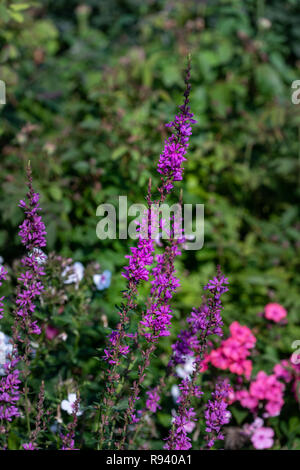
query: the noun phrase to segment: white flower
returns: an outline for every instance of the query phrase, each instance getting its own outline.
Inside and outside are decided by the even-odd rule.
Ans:
[[[74,283],[79,284],[79,283],[82,279],[84,275],[84,267],[82,263],[80,262],[75,262],[72,266],[68,266],[64,269],[62,273],[62,277],[67,278],[64,280],[64,284],[70,284]]]
[[[0,266],[3,264],[4,260],[2,256],[0,256]]]
[[[4,375],[5,373],[4,367],[2,366],[8,362],[8,355],[12,353],[12,345],[10,342],[10,338],[2,332],[0,330],[0,375]]]
[[[262,418],[258,417],[257,417],[252,424],[252,426],[254,429],[258,429],[264,425],[264,422]]]
[[[183,379],[188,379],[193,372],[194,370],[194,361],[193,357],[188,357],[186,361],[183,366],[179,365],[176,368],[176,372],[179,377]]]
[[[266,30],[270,29],[272,25],[271,21],[267,18],[259,18],[258,23],[261,28]]]
[[[35,259],[39,265],[41,265],[45,264],[48,258],[48,256],[39,248],[33,248],[32,252],[29,255],[29,257],[33,257],[31,256],[34,255]]]
[[[75,393],[70,393],[69,392],[68,397],[67,401],[66,399],[61,402],[61,409],[65,411],[70,415],[72,415],[73,411],[73,406],[71,406],[75,403],[76,399],[77,398]],[[78,416],[82,415],[82,410],[81,412],[80,410],[80,408],[76,414]]]
[[[231,412],[228,410],[227,410],[224,415],[224,424],[228,424],[230,422],[231,416]]]
[[[178,386],[174,384],[171,388],[171,394],[175,402],[176,402],[178,398],[180,395],[180,390]]]
[[[93,280],[97,290],[103,290],[109,287],[111,283],[111,272],[107,270],[106,270],[101,274],[96,274],[93,276]]]

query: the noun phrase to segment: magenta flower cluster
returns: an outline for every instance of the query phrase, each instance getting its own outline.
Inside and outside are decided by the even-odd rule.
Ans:
[[[251,349],[254,348],[256,341],[255,337],[247,326],[240,325],[236,320],[230,326],[230,337],[222,342],[219,348],[212,350],[206,358],[206,365],[209,361],[214,366],[223,370],[229,369],[229,371],[238,375],[243,375],[249,379],[252,371],[252,361],[247,357],[251,354]]]
[[[204,354],[206,350],[208,338],[211,335],[222,336],[222,323],[221,312],[222,308],[221,299],[222,294],[228,291],[227,285],[229,280],[223,276],[219,267],[217,276],[204,287],[204,291],[208,291],[209,297],[204,298],[203,305],[198,309],[193,309],[190,316],[187,319],[187,329],[181,331],[175,344],[172,346],[173,355],[168,367],[173,367],[179,364],[183,364],[187,361],[189,357],[193,359],[192,371],[187,378],[183,378],[179,387],[180,392],[177,402],[179,406],[174,422],[169,434],[165,448],[171,450],[186,450],[192,447],[191,440],[188,434],[193,428],[193,424],[196,420],[194,413],[194,409],[191,405],[191,401],[194,397],[199,398],[203,395],[201,388],[195,383],[199,374],[203,369]],[[216,390],[213,394],[214,402],[218,403],[220,422],[220,428],[215,437],[209,439],[211,447],[215,440],[221,438],[220,430],[222,425],[221,412],[222,407],[227,407],[227,404],[219,404],[220,397],[225,395],[225,385],[222,392],[221,386],[217,386]],[[213,402],[209,402],[205,415],[208,421],[210,411],[209,410]],[[216,416],[211,415],[211,424]],[[207,432],[211,432],[209,427],[207,424]]]
[[[3,366],[5,371],[5,375],[1,378],[0,385],[0,420],[11,422],[14,417],[20,417],[20,411],[16,405],[20,398],[20,394],[19,385],[21,382],[19,378],[20,374],[19,370],[15,368],[19,360],[17,359],[11,359],[11,361]]]
[[[249,390],[244,389],[238,390],[235,394],[235,399],[239,401],[241,405],[253,411],[257,410],[259,406],[264,408],[265,416],[275,416],[279,415],[284,402],[283,396],[285,385],[278,380],[275,374],[268,375],[263,371],[259,371],[255,380],[251,382]]]
[[[187,319],[188,328],[179,332],[178,339],[172,347],[173,354],[170,365],[181,364],[185,362],[188,356],[193,356],[195,352],[197,353],[201,353],[201,360],[202,362],[204,352],[203,343],[207,341],[208,336],[212,335],[223,336],[222,330],[223,322],[221,316],[222,307],[221,300],[222,294],[228,291],[228,280],[220,272],[217,277],[210,281],[204,288],[211,296],[207,299],[206,299],[201,307],[197,309],[193,309],[190,315]]]
[[[172,240],[172,241],[163,254],[157,255],[157,263],[152,270],[153,279],[151,282],[151,302],[141,322],[140,322],[143,327],[143,333],[148,342],[153,342],[157,341],[159,337],[168,336],[170,333],[169,329],[171,325],[172,311],[170,304],[173,294],[180,284],[175,275],[174,261],[175,257],[180,255],[181,253],[178,247],[179,240]]]
[[[140,225],[137,229],[140,233],[139,235],[137,247],[130,247],[131,253],[132,254],[124,256],[129,260],[128,266],[124,266],[125,272],[121,273],[128,281],[132,281],[136,284],[143,280],[146,281],[149,279],[149,272],[147,266],[151,265],[153,261],[154,245],[154,241],[152,237],[151,224],[149,220],[148,221],[150,212],[148,211],[144,217]]]
[[[193,115],[190,111],[190,107],[188,106],[190,89],[190,69],[188,68],[185,80],[186,84],[186,89],[184,94],[185,98],[184,104],[179,107],[181,113],[174,117],[176,118],[165,126],[175,129],[175,131],[165,142],[164,150],[160,156],[158,164],[158,172],[162,175],[163,185],[163,189],[167,194],[172,190],[174,182],[182,180],[183,168],[182,164],[186,160],[185,156],[187,152],[189,144],[189,139],[192,133],[191,124],[198,122],[193,119]]]
[[[210,449],[214,444],[216,439],[220,440],[224,440],[224,436],[221,432],[221,429],[224,425],[229,423],[231,415],[230,411],[227,409],[228,405],[228,399],[230,394],[232,390],[229,384],[225,381],[216,384],[215,390],[212,394],[212,400],[209,400],[204,412],[205,416],[206,424],[206,432],[209,433],[208,443],[207,444]]]
[[[20,226],[19,234],[22,244],[26,246],[27,254],[22,258],[22,263],[27,270],[19,276],[18,280],[20,285],[16,300],[17,308],[16,312],[20,320],[19,324],[23,330],[30,334],[41,334],[40,328],[37,324],[33,317],[36,306],[34,301],[36,297],[40,296],[44,288],[40,280],[41,276],[45,275],[43,265],[46,259],[46,256],[41,249],[46,246],[46,242],[45,235],[46,235],[45,226],[39,213],[41,210],[39,203],[39,194],[33,191],[31,179],[31,175],[29,173],[29,190],[27,194],[28,202],[21,200],[19,206],[25,211],[25,220]]]
[[[146,392],[148,399],[147,397],[146,404],[146,408],[150,411],[154,413],[158,410],[156,409],[161,409],[161,406],[159,405],[160,397],[157,388],[155,388]]]
[[[19,385],[21,382],[19,378],[20,373],[16,366],[19,361],[15,353],[15,346],[13,346],[13,353],[9,357],[9,361],[3,365],[4,375],[0,381],[0,420],[3,422],[11,422],[14,417],[19,417],[20,413],[18,408],[16,405],[20,398],[20,394]],[[7,270],[1,265],[0,272],[0,285],[2,285],[2,281],[6,280]],[[4,297],[1,297],[0,306],[0,318],[2,318],[3,304]]]
[[[196,414],[193,408],[186,409],[182,409],[182,413],[176,415],[173,422],[173,430],[169,437],[168,436],[167,442],[164,448],[168,450],[188,450],[192,447],[191,443],[191,439],[188,435],[188,433],[191,429],[191,425],[196,421]]]
[[[26,247],[27,253],[22,259],[22,264],[27,270],[19,276],[16,300],[16,308],[14,312],[14,320],[12,346],[12,352],[9,356],[9,361],[3,366],[5,373],[0,382],[0,419],[9,423],[14,418],[22,416],[17,405],[21,397],[20,385],[21,383],[21,373],[16,366],[23,360],[28,366],[29,362],[30,334],[40,334],[41,330],[34,319],[35,306],[35,299],[43,292],[43,286],[39,278],[45,274],[42,266],[46,258],[41,249],[46,246],[45,232],[45,226],[39,213],[41,209],[39,205],[39,194],[34,192],[32,185],[31,170],[28,166],[28,184],[29,190],[27,194],[28,203],[21,200],[19,206],[25,211],[25,220],[20,226],[19,236],[20,234],[22,244]],[[23,356],[18,350],[21,344],[25,344],[25,351]],[[3,280],[6,273],[1,267],[0,279]],[[32,443],[24,444],[24,449],[31,450]],[[21,337],[21,329],[24,333],[24,338]]]

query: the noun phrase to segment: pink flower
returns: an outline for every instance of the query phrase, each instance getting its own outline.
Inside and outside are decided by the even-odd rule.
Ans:
[[[244,374],[247,379],[250,379],[251,374],[252,370],[252,362],[249,360],[238,360],[240,361],[233,362],[229,364],[229,371],[238,375],[242,375]]]
[[[278,416],[284,403],[283,396],[285,385],[277,380],[276,374],[268,375],[263,371],[260,371],[257,375],[255,380],[250,383],[249,391],[245,390],[236,391],[235,398],[236,400],[240,401],[241,405],[251,410],[256,409],[260,401],[264,402],[265,416]]]
[[[191,433],[194,429],[196,425],[195,424],[194,422],[189,422],[185,424],[184,427],[184,428],[187,433]]]
[[[283,399],[278,401],[270,401],[266,404],[265,408],[267,412],[265,415],[266,417],[271,416],[269,417],[279,416],[281,409],[284,403]]]
[[[256,417],[252,424],[245,424],[243,427],[243,433],[251,437],[255,431],[256,431],[260,428],[263,427],[264,422],[262,418],[258,417]]]
[[[222,348],[218,348],[218,349],[211,351],[210,355],[209,355],[211,363],[216,367],[221,369],[224,370],[228,368],[229,366],[229,362],[226,356],[224,355],[222,350],[220,349]]]
[[[220,347],[212,351],[207,357],[207,362],[210,361],[213,366],[223,370],[228,369],[233,373],[239,375],[243,375],[248,379],[250,379],[252,370],[252,361],[246,358],[250,355],[250,351],[254,346],[256,342],[256,338],[248,327],[241,325],[236,321],[230,325],[231,336],[221,343]]]
[[[235,397],[236,400],[240,401],[240,402],[242,406],[251,410],[253,410],[258,406],[258,402],[257,398],[253,397],[247,390],[241,390],[236,392]]]
[[[249,349],[253,348],[256,342],[256,338],[255,337],[247,326],[243,326],[241,325],[236,321],[230,325],[230,332],[233,338],[241,344],[246,348]]]
[[[252,443],[255,449],[267,449],[272,447],[274,442],[273,438],[274,434],[274,432],[272,428],[265,427],[261,427],[257,429],[256,429],[253,434],[251,438]]]
[[[35,447],[34,444],[30,443],[26,443],[22,445],[24,449],[24,450],[28,450],[32,451],[37,449]]]
[[[235,339],[231,337],[230,337],[222,343],[223,349],[224,354],[232,360],[234,361],[238,361],[240,359],[244,359],[246,358],[248,354],[248,350],[245,348],[241,347],[241,346],[240,342]]]
[[[267,375],[264,371],[260,371],[257,375],[256,381],[252,382],[250,386],[250,394],[260,400],[263,400],[265,397],[266,389],[266,385]]]
[[[287,383],[291,382],[291,381],[293,377],[292,373],[288,370],[289,365],[288,361],[284,360],[277,364],[275,365],[273,369],[274,375],[275,373],[276,378],[281,379],[285,382]]]
[[[56,328],[50,325],[47,325],[45,329],[45,335],[47,339],[51,341],[52,340],[59,334],[59,330]]]
[[[287,316],[287,312],[284,307],[277,303],[270,303],[265,306],[265,317],[270,320],[272,320],[277,323]]]

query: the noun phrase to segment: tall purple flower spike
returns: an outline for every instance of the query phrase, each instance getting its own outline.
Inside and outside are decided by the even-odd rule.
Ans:
[[[214,335],[222,336],[222,328],[223,324],[221,314],[222,307],[221,300],[221,295],[228,291],[227,285],[229,280],[223,276],[218,266],[218,272],[216,277],[208,282],[204,289],[209,295],[204,304],[198,309],[194,309],[187,319],[188,328],[181,331],[175,344],[172,345],[173,353],[169,366],[173,367],[179,364],[185,363],[189,357],[193,357],[193,371],[188,379],[184,378],[179,386],[180,391],[180,395],[178,399],[179,407],[173,423],[173,425],[166,440],[165,448],[169,450],[187,450],[192,447],[191,440],[188,435],[190,431],[194,426],[193,424],[196,420],[194,410],[191,406],[191,399],[195,397],[199,398],[202,394],[201,388],[195,384],[196,380],[201,370],[208,339],[209,335]],[[206,408],[205,415],[207,426],[207,432],[211,432],[211,437],[207,446],[212,446],[216,439],[222,439],[222,435],[220,431],[222,425],[229,421],[230,415],[227,409],[227,405],[225,400],[227,388],[225,383],[223,386],[217,386],[216,390],[212,395],[215,401],[210,401]],[[213,414],[213,406],[216,406],[216,414]]]
[[[231,386],[225,381],[216,384],[215,390],[212,394],[213,400],[209,400],[204,412],[206,423],[206,431],[208,434],[207,445],[210,449],[214,444],[216,440],[223,440],[224,436],[221,432],[221,430],[224,425],[229,423],[231,417],[231,413],[227,408],[228,404],[227,400],[231,391]]]
[[[0,419],[7,421],[12,421],[13,417],[20,417],[20,411],[16,405],[20,398],[19,384],[21,383],[19,370],[16,368],[21,359],[25,359],[19,357],[17,344],[20,339],[20,328],[24,330],[26,349],[25,356],[29,354],[30,334],[40,334],[41,331],[33,317],[34,312],[36,307],[34,302],[35,298],[41,294],[43,286],[39,278],[45,274],[42,266],[46,258],[41,249],[46,246],[46,241],[45,237],[46,233],[44,224],[39,213],[41,209],[39,205],[39,194],[34,192],[32,184],[32,178],[30,166],[28,166],[27,171],[29,189],[27,195],[28,202],[20,201],[19,206],[25,211],[25,220],[20,226],[19,234],[23,245],[25,245],[27,252],[22,260],[22,264],[26,267],[26,271],[20,275],[18,279],[19,283],[16,300],[15,319],[13,330],[13,350],[10,356],[8,363],[4,365],[5,375],[1,378],[0,385]],[[3,280],[6,273],[1,269],[0,279]]]
[[[42,250],[46,245],[45,234],[46,236],[45,226],[39,213],[41,209],[39,202],[40,197],[38,193],[34,192],[32,184],[32,178],[30,166],[28,166],[27,174],[28,176],[28,189],[27,198],[28,202],[21,200],[19,206],[24,210],[25,216],[25,220],[20,226],[19,234],[22,244],[26,246],[27,252],[23,258],[22,263],[27,270],[18,277],[19,286],[16,302],[17,306],[16,313],[19,318],[19,323],[22,329],[31,334],[40,334],[41,331],[33,317],[34,312],[36,307],[34,301],[42,292],[44,288],[40,280],[41,276],[45,275],[43,265],[46,260],[46,256]]]
[[[3,431],[5,431],[5,422],[11,422],[14,417],[19,417],[20,413],[16,405],[19,400],[20,396],[19,386],[20,382],[19,377],[19,371],[15,369],[16,365],[19,361],[15,356],[16,347],[13,347],[13,353],[9,356],[10,361],[3,365],[4,375],[0,381],[0,419],[4,425]],[[2,281],[6,280],[7,271],[2,265],[0,268],[0,285],[2,285]],[[4,297],[0,297],[0,320],[3,316],[3,303]]]
[[[173,187],[173,183],[182,179],[184,156],[188,149],[191,132],[191,124],[196,123],[190,110],[189,104],[190,84],[190,62],[189,60],[185,78],[184,104],[179,107],[180,113],[175,116],[174,120],[165,126],[173,128],[173,133],[165,142],[165,147],[160,157],[157,170],[161,175],[162,184],[158,189],[160,200],[156,203],[162,203]],[[179,282],[174,275],[175,271],[173,264],[174,258],[181,254],[177,246],[180,241],[178,239],[167,248],[169,252],[157,256],[158,262],[152,273],[154,276],[151,294],[156,301],[149,307],[141,323],[143,325],[146,339],[150,341],[157,339],[161,336],[169,335],[170,320],[172,316],[170,307],[166,304],[166,299],[162,300],[162,290],[164,296],[170,300],[174,291],[179,286]],[[128,263],[122,274],[127,280],[132,292],[140,282],[149,280],[149,268],[154,260],[155,243],[154,242],[156,231],[154,226],[151,210],[152,201],[148,193],[149,206],[139,227],[140,234],[138,240],[137,247],[130,247],[131,254],[127,255]],[[130,349],[125,346],[120,346],[122,341],[126,336],[122,328],[118,328],[112,341],[109,337],[111,345],[105,349],[105,354],[103,358],[111,364],[119,364],[119,357],[127,355]]]

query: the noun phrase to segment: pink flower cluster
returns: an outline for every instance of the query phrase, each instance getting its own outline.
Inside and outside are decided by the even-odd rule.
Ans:
[[[266,318],[275,322],[278,323],[282,320],[287,317],[287,312],[285,308],[279,304],[277,303],[270,303],[265,306],[265,318]]]
[[[267,375],[264,371],[260,371],[257,375],[255,380],[251,382],[249,390],[243,389],[235,392],[235,400],[239,401],[243,407],[250,409],[253,412],[258,409],[259,405],[263,406],[265,411],[264,417],[273,416],[278,416],[284,403],[283,396],[285,386],[283,383],[279,382],[275,374]]]
[[[205,360],[205,365],[209,362],[216,367],[223,370],[229,369],[229,371],[238,375],[243,375],[248,379],[250,378],[252,370],[252,361],[246,358],[250,355],[250,351],[255,345],[256,339],[249,328],[241,325],[236,321],[231,324],[230,329],[231,336],[222,342],[219,348],[212,350]]]
[[[273,372],[277,378],[277,379],[282,380],[286,383],[292,382],[292,389],[294,393],[296,401],[300,402],[300,363],[293,363],[292,357],[290,361],[286,360],[282,360],[280,363],[275,365],[273,369]]]
[[[288,360],[283,360],[282,361],[274,366],[273,371],[277,379],[282,380],[287,383],[291,382],[293,378],[293,375],[290,369],[290,365]]]
[[[244,434],[250,437],[252,443],[255,449],[260,450],[264,449],[268,449],[272,447],[274,443],[273,436],[274,438],[274,432],[272,428],[268,427],[264,427],[264,422],[261,418],[257,417],[252,424],[248,425],[248,424],[244,425],[243,430]]]

